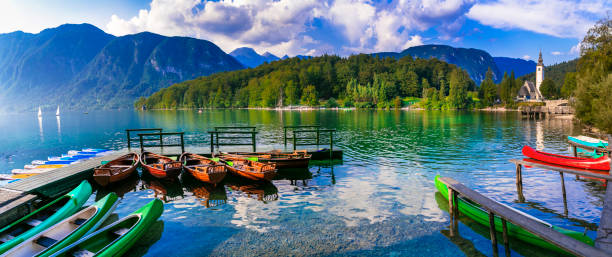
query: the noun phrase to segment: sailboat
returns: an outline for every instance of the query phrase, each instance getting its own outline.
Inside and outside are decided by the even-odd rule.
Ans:
[[[59,105],[58,105],[56,113],[56,116],[60,116],[60,112]]]
[[[41,108],[39,105],[38,113],[38,117],[42,117],[42,113]]]

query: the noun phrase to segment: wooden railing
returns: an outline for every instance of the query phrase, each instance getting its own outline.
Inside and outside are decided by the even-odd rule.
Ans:
[[[253,152],[256,152],[256,133],[257,135],[256,127],[248,126],[227,126],[223,127],[216,127],[212,130],[208,131],[210,135],[210,143],[211,153],[214,153],[216,147],[218,151],[221,146],[252,146]],[[243,141],[248,138],[248,142]]]
[[[185,153],[184,140],[184,132],[161,132],[159,133],[144,133],[138,134],[139,138],[140,148],[141,152],[144,152],[144,147],[181,147],[181,153]],[[171,144],[164,143],[164,136],[179,136],[180,140],[180,143],[175,144],[169,143]],[[146,144],[146,142],[150,142],[155,140],[155,142],[159,141],[159,144]]]
[[[546,225],[539,222],[511,208],[486,197],[451,178],[444,177],[439,179],[443,183],[447,186],[449,199],[449,212],[451,216],[451,235],[455,234],[457,230],[457,223],[458,213],[457,200],[460,195],[478,204],[489,213],[490,234],[494,255],[498,256],[497,237],[497,232],[495,226],[495,216],[498,216],[502,222],[502,230],[503,242],[506,252],[509,257],[509,246],[507,222],[514,224],[539,237],[543,240],[552,244],[568,252],[578,256],[587,256],[591,257],[602,256],[610,256],[608,253],[567,236]]]
[[[156,131],[157,133],[161,133],[162,132],[162,128],[142,128],[140,129],[127,129],[125,130],[127,135],[127,142],[128,150],[131,150],[131,143],[132,139],[131,134],[133,132],[137,132]],[[160,141],[160,144],[162,141],[161,134],[158,140]]]

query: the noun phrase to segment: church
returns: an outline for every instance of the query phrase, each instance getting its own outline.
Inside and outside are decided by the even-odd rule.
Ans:
[[[519,90],[517,97],[517,101],[542,101],[544,100],[542,96],[540,91],[540,87],[544,78],[544,66],[541,52],[540,50],[538,62],[536,68],[536,80],[535,84],[531,81],[525,81],[523,86]]]

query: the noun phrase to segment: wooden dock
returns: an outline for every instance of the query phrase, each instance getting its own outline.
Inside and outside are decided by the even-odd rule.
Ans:
[[[449,192],[449,211],[451,215],[451,235],[457,230],[457,225],[452,223],[456,220],[457,210],[456,204],[458,195],[461,195],[475,202],[489,212],[490,226],[490,234],[494,253],[494,257],[498,255],[497,236],[494,219],[495,215],[501,218],[502,224],[503,243],[505,246],[507,256],[509,253],[509,242],[506,222],[509,222],[520,227],[541,238],[541,239],[577,256],[587,256],[591,257],[602,256],[611,256],[606,252],[574,239],[559,232],[550,227],[524,215],[511,208],[510,208],[482,195],[451,178],[444,177],[439,180],[448,186]]]
[[[65,193],[77,185],[83,180],[91,177],[93,172],[93,168],[99,166],[101,162],[111,160],[124,154],[127,152],[116,152],[111,154],[96,158],[91,159],[78,163],[57,169],[10,183],[0,188],[0,227],[7,225],[17,219],[22,217],[31,211],[38,201],[53,198]]]

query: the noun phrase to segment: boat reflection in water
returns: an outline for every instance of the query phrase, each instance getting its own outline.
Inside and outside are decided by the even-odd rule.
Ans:
[[[164,229],[164,223],[162,219],[160,219],[153,223],[138,241],[128,250],[124,256],[144,256],[149,250],[149,248],[161,239]]]
[[[122,198],[126,193],[138,191],[138,186],[140,181],[140,177],[138,172],[134,172],[131,176],[117,183],[114,183],[104,187],[97,185],[97,183],[91,183],[97,186],[96,201],[97,201],[105,196],[109,193],[112,192],[116,193],[118,197]]]
[[[227,203],[227,196],[225,188],[223,185],[217,185],[216,187],[210,184],[202,182],[198,180],[190,174],[185,172],[181,176],[181,182],[184,187],[188,191],[192,192],[194,196],[201,199],[200,203],[207,208],[219,206]]]
[[[274,179],[275,180],[289,180],[291,185],[297,185],[301,181],[302,186],[309,186],[307,185],[307,181],[313,178],[313,175],[308,168],[292,168],[290,169],[286,169],[278,170],[277,174]]]
[[[227,186],[230,190],[235,191],[239,191],[245,193],[248,197],[256,199],[265,203],[266,202],[274,201],[278,200],[278,190],[276,186],[272,183],[268,181],[255,181],[233,176],[226,178],[225,186]]]
[[[146,172],[142,172],[142,184],[141,189],[152,189],[155,197],[167,203],[180,199],[184,199],[184,194],[183,189],[179,180],[177,179],[158,179],[154,177]]]
[[[457,245],[461,251],[465,253],[466,256],[487,256],[475,248],[473,240],[477,241],[480,239],[474,239],[474,232],[484,238],[484,240],[490,240],[490,231],[488,226],[485,226],[467,217],[460,213],[458,220],[459,221],[458,230],[454,236],[450,236],[450,230],[441,230],[442,234],[450,239],[450,241]],[[552,254],[548,250],[541,248],[511,237],[509,237],[509,243],[511,250],[523,256],[549,256]],[[443,195],[436,191],[435,195],[435,199],[439,208],[448,213],[448,200]],[[499,252],[505,252],[503,242],[498,242]],[[498,233],[498,240],[501,240],[501,233]],[[465,231],[468,227],[471,231]],[[506,256],[511,256],[508,252]],[[466,234],[465,238],[461,236]],[[465,239],[467,238],[471,238],[472,240]]]

